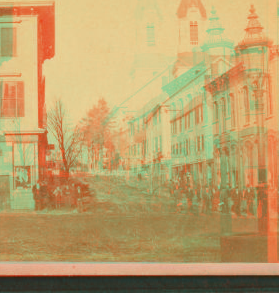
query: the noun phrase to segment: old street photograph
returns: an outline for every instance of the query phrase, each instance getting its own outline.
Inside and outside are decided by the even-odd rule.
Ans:
[[[279,86],[279,4],[274,0],[229,1],[210,0],[109,0],[5,1],[0,2],[0,262],[89,262],[200,263],[278,263],[279,159]]]

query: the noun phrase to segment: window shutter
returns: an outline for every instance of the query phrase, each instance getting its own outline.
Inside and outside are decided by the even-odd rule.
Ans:
[[[2,115],[2,102],[3,94],[2,96],[3,85],[3,81],[0,81],[0,118]]]
[[[25,112],[24,101],[24,81],[23,83],[22,81],[17,83],[17,117],[24,117]]]

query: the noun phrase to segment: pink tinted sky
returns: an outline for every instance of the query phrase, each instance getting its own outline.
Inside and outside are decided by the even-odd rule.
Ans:
[[[75,123],[85,115],[87,111],[98,99],[100,95],[104,96],[112,107],[119,104],[133,93],[130,75],[134,55],[136,51],[135,42],[135,24],[134,15],[138,0],[55,0],[56,20],[56,48],[55,57],[45,63],[44,70],[46,77],[46,96],[47,106],[50,107],[52,102],[55,98],[61,98],[66,104],[72,118]],[[238,0],[202,0],[209,16],[212,4],[214,5],[225,29],[226,36],[237,42],[242,38],[250,5],[254,4],[257,12],[264,27],[269,29],[270,34],[275,40],[276,36],[276,21],[270,21],[276,16],[276,0],[252,0],[248,1]],[[177,52],[178,40],[178,21],[176,17],[176,13],[180,0],[157,0],[162,14],[166,29],[166,37],[169,43],[169,54],[174,56]]]

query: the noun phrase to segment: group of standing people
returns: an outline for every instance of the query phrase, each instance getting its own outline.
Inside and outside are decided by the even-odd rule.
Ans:
[[[78,199],[82,197],[82,190],[80,186],[74,184],[74,183],[70,184],[70,183],[62,185],[55,186],[43,181],[39,181],[32,187],[33,196],[35,203],[35,210],[42,210],[46,208],[59,209],[63,206],[72,207],[77,207],[77,203]]]
[[[260,186],[256,188],[249,186],[241,190],[238,186],[232,188],[228,185],[222,189],[218,186],[206,185],[193,187],[186,178],[184,180],[177,177],[171,180],[170,189],[170,194],[174,199],[176,206],[176,211],[179,212],[185,210],[190,214],[198,214],[202,215],[209,214],[213,212],[217,212],[225,214],[229,214],[240,217],[254,216],[267,217],[267,193],[268,191],[267,186]]]

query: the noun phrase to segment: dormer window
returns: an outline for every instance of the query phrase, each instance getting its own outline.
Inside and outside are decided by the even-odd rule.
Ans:
[[[190,21],[190,44],[193,45],[198,45],[198,25],[197,21]]]

